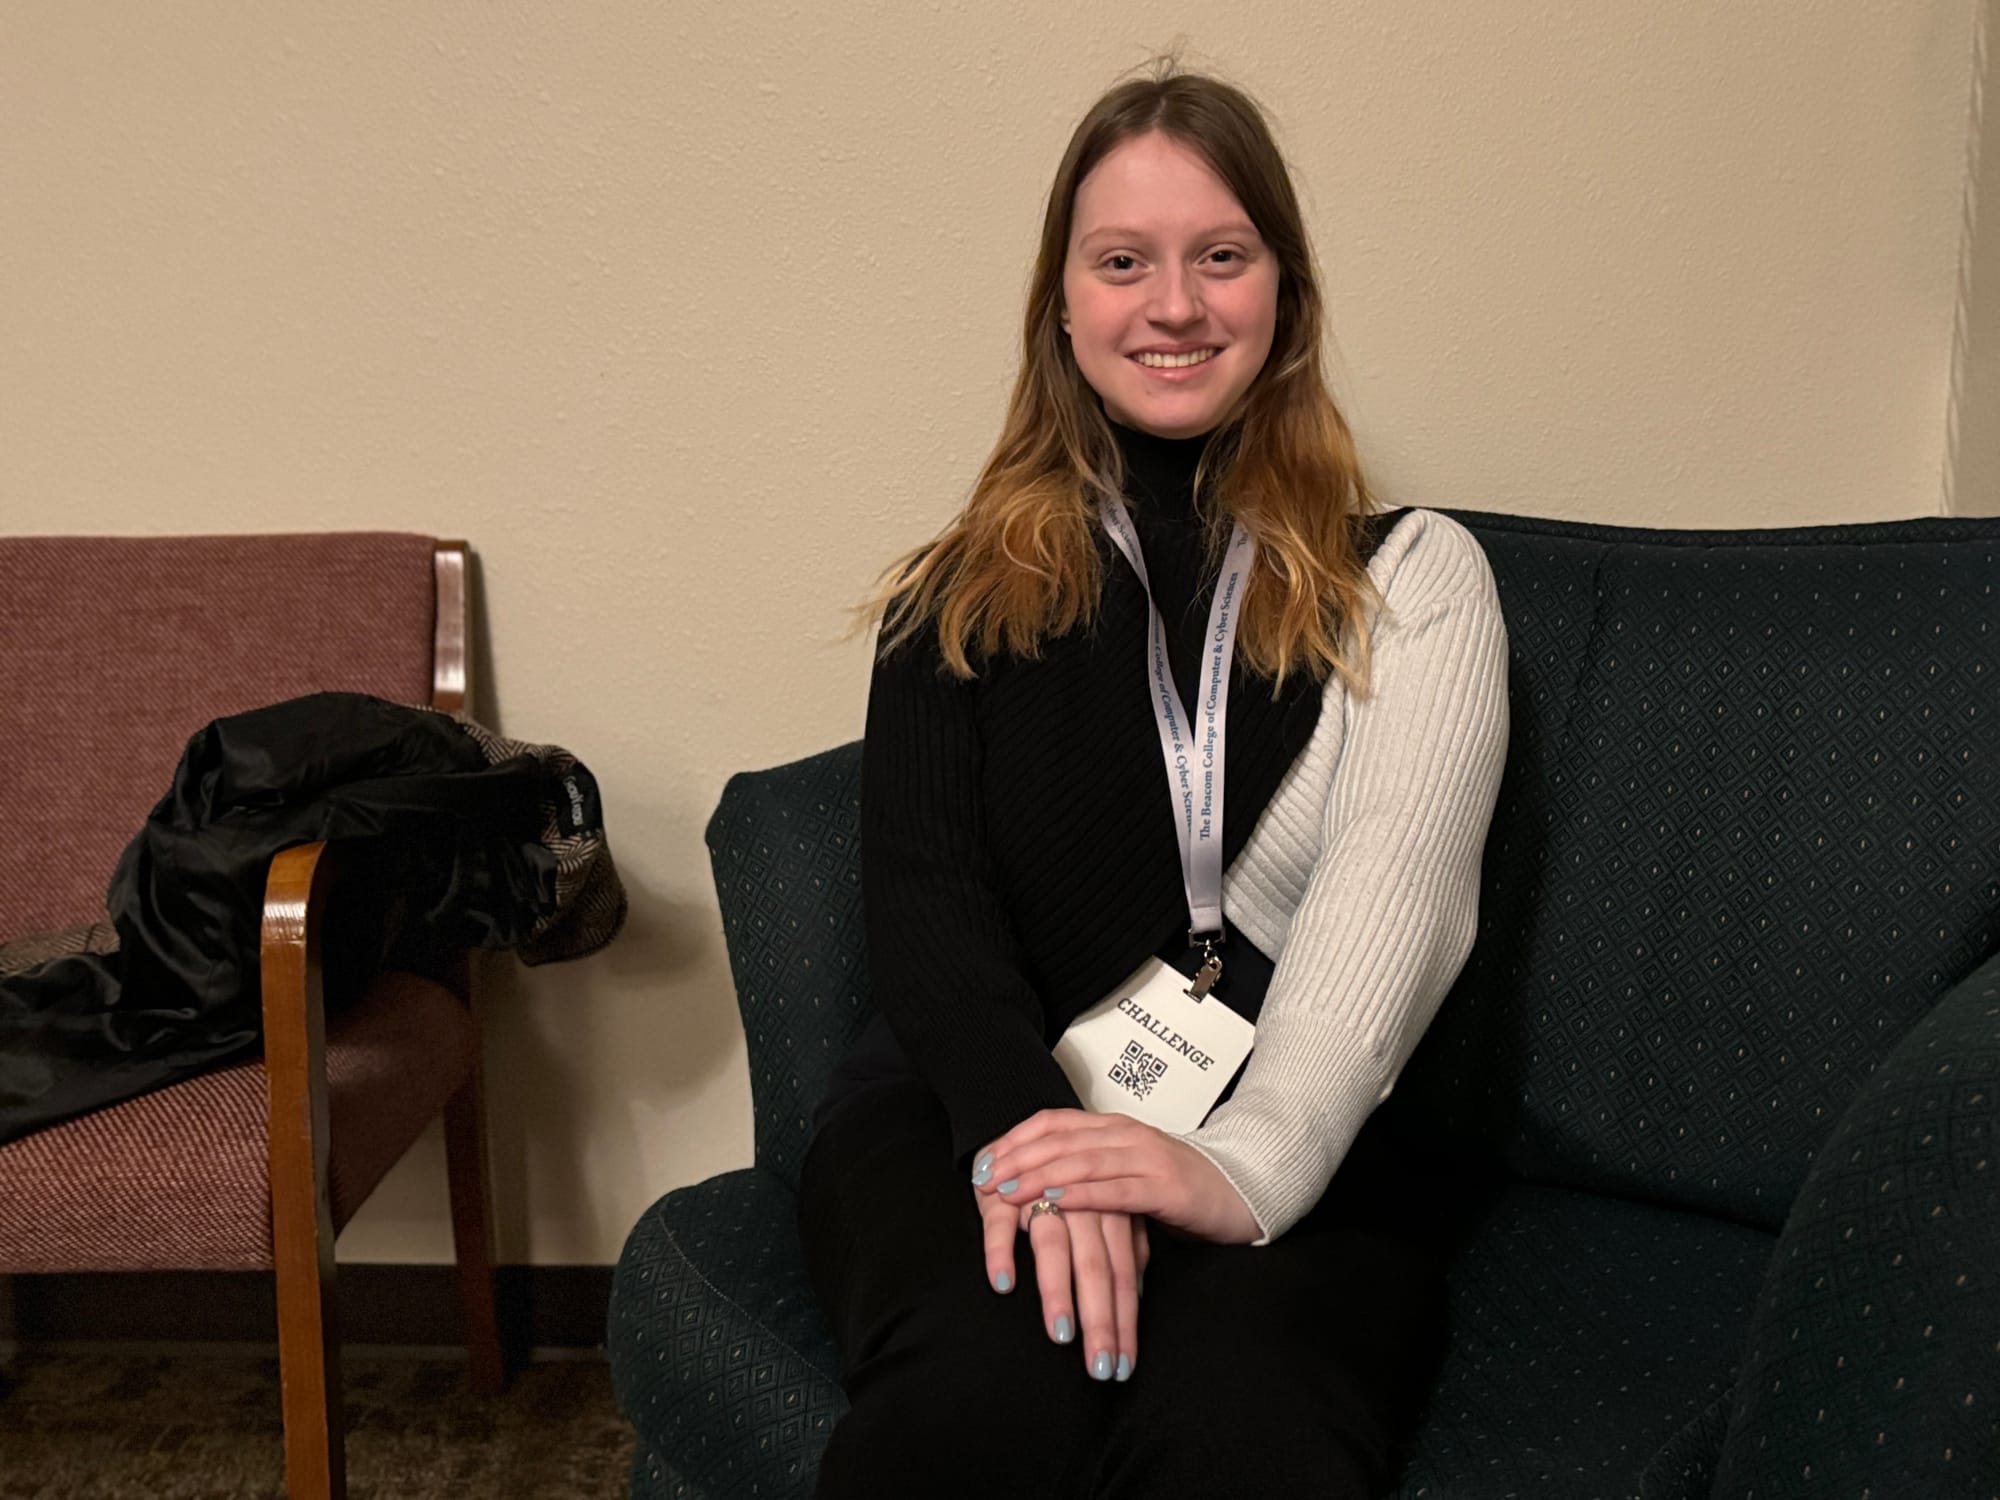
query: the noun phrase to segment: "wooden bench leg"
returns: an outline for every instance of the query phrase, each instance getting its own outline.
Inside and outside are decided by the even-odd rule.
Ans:
[[[495,1279],[491,1256],[491,1222],[488,1201],[482,1074],[475,1026],[473,1063],[470,1073],[446,1102],[444,1120],[450,1203],[463,1332],[468,1353],[470,1386],[479,1394],[497,1394],[505,1384],[505,1369],[495,1304]]]
[[[320,906],[326,877],[319,844],[285,850],[274,860],[268,884],[262,947],[262,977],[268,1107],[268,1159],[288,1500],[345,1500],[344,1421],[340,1382],[334,1246],[329,1179],[329,1130],[325,1067],[325,1025],[318,931],[307,912]]]
[[[282,1259],[277,1268],[278,1325],[286,1481],[289,1500],[345,1500],[344,1415],[341,1389],[332,1236],[328,1233],[324,1261],[286,1264]]]

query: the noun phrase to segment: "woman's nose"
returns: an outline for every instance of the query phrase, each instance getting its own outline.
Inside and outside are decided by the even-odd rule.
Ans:
[[[1156,292],[1148,312],[1155,322],[1168,325],[1184,325],[1201,317],[1202,309],[1198,283],[1190,270],[1183,268],[1170,268],[1162,273],[1156,282]]]

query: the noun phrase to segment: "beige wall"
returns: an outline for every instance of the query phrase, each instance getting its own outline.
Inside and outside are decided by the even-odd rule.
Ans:
[[[472,537],[483,556],[494,709],[509,733],[570,744],[599,772],[634,904],[630,935],[597,961],[502,979],[491,996],[489,1072],[504,1254],[540,1262],[607,1261],[653,1195],[749,1159],[748,1086],[700,833],[726,774],[810,752],[858,732],[866,662],[840,615],[881,563],[946,517],[990,442],[1011,372],[1018,301],[1045,181],[1075,116],[1114,74],[1178,32],[1272,106],[1308,198],[1339,332],[1340,384],[1380,486],[1396,501],[1669,525],[1775,524],[1937,514],[1941,501],[1974,0],[1501,0],[1259,0],[1230,10],[1161,3],[835,3],[86,5],[31,0],[0,19],[0,522],[13,531],[134,532],[385,526]],[[342,1243],[353,1259],[426,1259],[447,1253],[433,1146],[395,1173]]]
[[[1961,515],[2000,516],[2000,38],[1995,35],[1996,0],[1981,0],[1974,67],[1979,83],[1969,124],[1955,392],[1947,466],[1950,511]]]

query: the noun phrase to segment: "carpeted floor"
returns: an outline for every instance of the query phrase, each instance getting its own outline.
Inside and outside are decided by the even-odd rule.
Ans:
[[[276,1360],[249,1355],[25,1354],[0,1365],[0,1500],[267,1500],[283,1491]],[[634,1435],[615,1409],[606,1366],[596,1361],[539,1362],[518,1372],[500,1398],[478,1398],[467,1388],[463,1363],[350,1352],[344,1362],[350,1500],[514,1500],[598,1500],[625,1495]]]

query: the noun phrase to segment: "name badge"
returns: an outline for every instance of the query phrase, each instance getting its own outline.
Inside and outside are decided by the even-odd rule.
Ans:
[[[1254,1026],[1214,997],[1198,1000],[1189,995],[1191,980],[1157,958],[1149,958],[1129,979],[1072,1023],[1052,1051],[1087,1110],[1125,1113],[1163,1131],[1178,1134],[1198,1129],[1253,1048]]]

